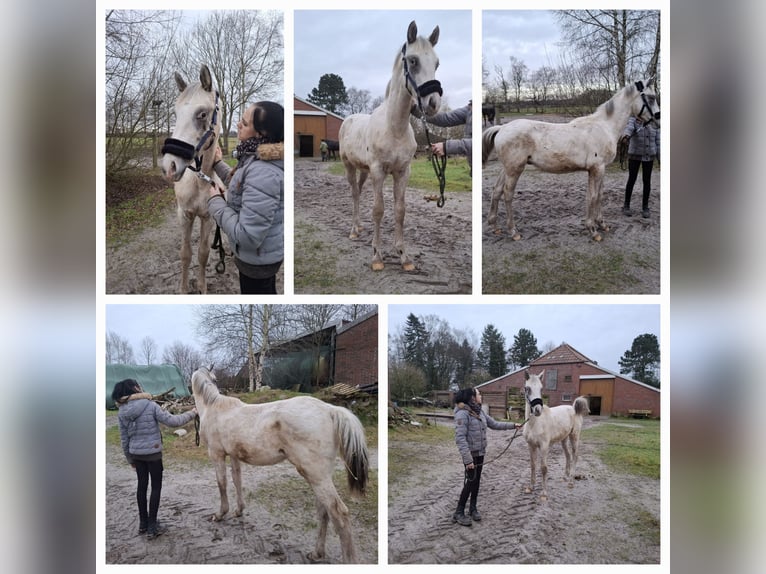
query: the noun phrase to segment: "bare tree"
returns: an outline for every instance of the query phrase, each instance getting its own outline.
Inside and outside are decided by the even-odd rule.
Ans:
[[[496,64],[495,68],[495,72],[497,79],[497,86],[500,94],[502,98],[503,103],[508,103],[508,93],[510,86],[509,82],[505,76],[505,72],[502,66]]]
[[[154,339],[150,336],[146,336],[141,340],[140,347],[141,356],[145,362],[146,365],[152,365],[157,356],[158,352],[157,345]]]
[[[576,52],[582,62],[598,71],[605,88],[613,92],[633,78],[643,78],[654,56],[659,59],[660,20],[658,11],[632,10],[564,10],[556,12],[562,31],[564,42]]]
[[[520,113],[521,89],[526,79],[528,68],[523,61],[511,55],[510,60],[510,80],[514,90],[515,99],[516,101],[517,113]]]
[[[176,33],[181,13],[164,11],[110,10],[106,12],[105,33],[105,85],[106,173],[110,176],[138,167],[141,156],[147,153],[146,142],[148,133],[155,133],[163,122],[162,113],[167,113],[167,106],[162,107],[156,102],[165,101],[161,87],[168,75],[168,47]]]
[[[176,365],[182,373],[185,383],[190,384],[191,377],[195,370],[196,370],[206,362],[198,350],[191,346],[175,340],[170,346],[166,347],[163,353],[163,362]]]
[[[177,64],[191,77],[196,77],[201,63],[207,64],[215,79],[215,83],[220,95],[220,113],[224,148],[228,150],[228,136],[235,119],[241,117],[246,107],[259,100],[282,99],[284,63],[283,46],[283,17],[281,11],[255,10],[211,11],[207,18],[199,21],[185,37],[181,47],[175,49]]]
[[[377,310],[377,305],[373,304],[351,304],[343,306],[343,318],[353,321],[362,316]]]
[[[106,339],[106,347],[105,352],[107,364],[133,364],[135,361],[133,349],[129,341],[113,331],[108,331]]]
[[[368,90],[358,89],[354,87],[347,88],[348,103],[343,110],[344,115],[348,115],[358,113],[369,113],[372,111],[371,102],[371,95]]]
[[[549,66],[543,66],[532,74],[531,80],[531,84],[535,102],[540,104],[542,113],[545,111],[545,107],[548,102],[548,96],[556,80],[556,70]]]

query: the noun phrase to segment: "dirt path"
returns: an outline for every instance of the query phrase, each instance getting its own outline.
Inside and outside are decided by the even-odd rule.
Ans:
[[[501,167],[493,153],[482,172],[482,293],[519,293],[658,294],[660,290],[660,173],[656,165],[652,175],[652,190],[650,198],[651,218],[641,218],[641,179],[636,183],[631,203],[634,213],[633,217],[626,217],[621,214],[627,174],[614,164],[607,169],[603,190],[603,215],[611,229],[600,243],[591,240],[584,224],[586,191],[588,182],[588,173],[548,174],[529,166],[519,179],[514,200],[515,223],[522,236],[521,241],[513,241],[506,233],[496,236],[487,224],[491,193]],[[497,221],[505,231],[506,222],[505,204],[501,199]]]
[[[126,244],[106,246],[106,294],[171,294],[178,293],[181,266],[179,253],[180,245],[180,230],[176,208],[172,205],[163,216],[161,224],[155,227],[147,226]],[[208,294],[239,294],[239,277],[224,233],[223,239],[226,252],[224,274],[218,274],[214,269],[220,258],[216,250],[211,250],[206,270]],[[196,278],[198,268],[197,257],[197,248],[199,241],[199,225],[197,221],[192,236],[192,261],[190,269],[190,288],[193,293],[199,293]],[[283,267],[277,275],[277,293],[284,293]]]
[[[313,549],[316,537],[316,524],[314,498],[309,486],[288,462],[268,467],[251,467],[243,464],[242,482],[246,508],[242,517],[234,517],[231,513],[223,522],[211,522],[212,514],[218,509],[219,499],[214,470],[210,464],[176,463],[164,461],[163,487],[159,521],[168,526],[168,531],[152,542],[137,534],[138,518],[135,506],[135,472],[126,462],[120,448],[108,446],[106,454],[106,564],[299,564],[310,563],[306,555]],[[350,511],[356,547],[361,563],[374,563],[378,561],[377,522],[375,517],[360,516],[362,504],[342,493]],[[336,563],[342,560],[339,539],[330,525],[326,543],[327,562]],[[377,470],[377,449],[370,449],[371,467]],[[229,506],[235,505],[233,487],[229,477]],[[193,442],[195,436],[191,433],[180,439]],[[107,427],[116,424],[116,416],[107,421]],[[343,470],[339,458],[337,470]]]
[[[551,448],[549,459],[548,501],[539,502],[539,491],[533,494],[523,493],[529,479],[528,449],[522,438],[517,438],[503,456],[487,466],[482,478],[478,505],[484,519],[468,528],[455,524],[451,519],[463,482],[462,468],[454,443],[438,445],[404,441],[389,441],[389,450],[398,449],[409,456],[418,469],[407,477],[389,476],[389,564],[467,563],[552,564],[659,563],[660,481],[615,473],[602,464],[587,441],[582,442],[576,473],[582,477],[569,490],[564,481],[564,457],[560,445]],[[502,452],[513,433],[489,431],[488,461]],[[584,422],[584,429],[596,424],[614,424],[589,418]]]
[[[381,272],[372,272],[370,268],[372,253],[372,195],[369,180],[366,185],[360,201],[360,213],[363,229],[358,240],[348,238],[351,225],[352,201],[346,177],[326,173],[327,164],[313,160],[295,160],[295,293],[344,293],[438,294],[471,293],[472,271],[471,222],[471,198],[469,193],[448,193],[445,206],[441,209],[423,197],[434,192],[408,188],[406,197],[405,244],[416,265],[415,272],[403,272],[393,246],[393,224],[391,178],[387,179],[384,191],[385,210],[381,234],[386,268]]]

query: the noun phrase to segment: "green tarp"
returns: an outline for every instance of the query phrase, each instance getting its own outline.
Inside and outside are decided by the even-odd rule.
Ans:
[[[136,365],[110,364],[106,367],[106,408],[115,408],[111,396],[115,383],[125,379],[133,379],[139,382],[144,390],[155,396],[173,389],[173,396],[182,397],[190,395],[186,382],[179,368],[175,364],[153,365]]]

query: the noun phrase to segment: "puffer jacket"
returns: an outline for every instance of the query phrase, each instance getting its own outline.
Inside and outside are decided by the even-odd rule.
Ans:
[[[277,263],[284,259],[284,177],[283,144],[260,144],[257,155],[249,154],[243,157],[227,188],[227,200],[220,196],[211,197],[208,201],[208,211],[228,237],[231,248],[237,258],[251,265],[265,265]],[[231,168],[223,162],[219,162],[214,170],[225,182]]]
[[[636,118],[631,116],[623,132],[623,136],[629,136],[628,155],[643,161],[653,161],[655,157],[660,157],[660,130],[652,122],[644,123]]]
[[[472,105],[468,105],[452,110],[438,113],[432,116],[425,118],[428,123],[441,127],[452,127],[462,125],[464,126],[464,137],[461,139],[450,139],[445,141],[445,152],[447,156],[464,155],[468,158],[469,165],[472,161]],[[411,112],[417,117],[424,117],[419,109],[415,108]]]
[[[140,393],[129,396],[126,401],[118,404],[119,412],[118,416],[122,448],[126,458],[131,465],[134,461],[132,455],[149,455],[158,453],[162,451],[162,440],[158,422],[171,427],[181,426],[193,420],[196,414],[192,411],[177,415],[170,414],[153,401],[149,393]]]
[[[464,464],[469,464],[473,462],[473,456],[484,456],[486,452],[487,441],[486,434],[487,427],[496,430],[511,430],[517,427],[514,423],[505,423],[496,421],[490,416],[482,411],[479,417],[469,406],[463,403],[458,403],[454,410],[455,434],[455,440]]]

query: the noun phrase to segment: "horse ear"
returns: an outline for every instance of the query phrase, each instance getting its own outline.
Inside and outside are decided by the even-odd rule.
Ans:
[[[175,81],[178,87],[180,92],[182,92],[186,89],[187,85],[183,78],[182,77],[178,72],[175,72],[174,75]]]
[[[437,44],[439,37],[440,30],[438,24],[434,29],[429,37],[429,42],[430,42],[433,47]]]
[[[545,370],[544,368],[539,374],[538,376],[541,381],[545,380],[544,379],[544,376]]]
[[[417,36],[417,26],[415,21],[413,20],[409,25],[407,33],[407,40],[408,44],[412,44],[416,40]]]
[[[203,64],[200,71],[200,81],[202,86],[204,90],[208,92],[212,90],[212,78],[211,74],[207,65]]]
[[[528,380],[530,378],[529,373],[529,369],[526,369],[525,372],[525,380]]]

